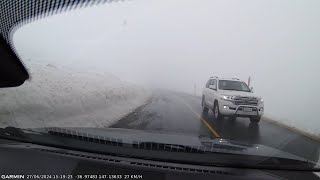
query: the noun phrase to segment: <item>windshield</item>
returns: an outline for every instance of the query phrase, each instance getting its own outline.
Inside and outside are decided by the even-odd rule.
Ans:
[[[250,91],[250,90],[247,85],[243,82],[236,81],[224,80],[219,80],[219,89],[224,90],[241,91],[251,92]]]
[[[221,158],[219,163],[228,166],[241,164],[259,167],[270,158],[297,159],[302,162],[319,162],[320,121],[318,114],[320,85],[318,80],[320,63],[320,24],[320,1],[288,1],[264,0],[260,1],[244,0],[238,1],[192,0],[70,1],[46,0],[37,3],[30,3],[26,1],[0,2],[0,15],[1,51],[8,52],[8,56],[3,56],[0,63],[1,71],[11,74],[0,78],[0,83],[19,77],[21,68],[5,68],[8,63],[17,64],[21,62],[31,76],[19,86],[0,88],[0,128],[12,127],[25,129],[26,136],[31,135],[32,143],[48,142],[43,144],[54,145],[69,137],[68,143],[82,141],[76,149],[94,148],[100,151],[107,151],[111,149],[106,147],[116,144],[123,148],[122,155],[132,155],[130,148],[149,150],[156,153],[144,153],[147,158],[174,160],[187,153],[198,153],[205,157],[198,159],[189,155],[190,160],[205,164]],[[274,160],[268,162],[278,168],[290,166],[288,161]],[[264,160],[252,158],[250,162],[239,160],[245,156],[263,157]],[[95,146],[88,144],[96,141],[105,143]],[[302,167],[290,164],[291,169]],[[2,139],[9,133],[0,133]],[[5,60],[10,55],[16,59]],[[171,151],[176,151],[174,155],[168,155]],[[67,132],[71,136],[61,136]],[[227,159],[234,159],[227,162],[222,162]],[[35,130],[42,134],[32,133]],[[50,138],[60,139],[50,141]],[[61,128],[48,131],[52,128]]]

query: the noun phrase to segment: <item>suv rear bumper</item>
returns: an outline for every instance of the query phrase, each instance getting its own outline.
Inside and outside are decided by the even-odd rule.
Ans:
[[[227,101],[221,101],[223,102],[219,102],[219,110],[222,115],[227,116],[232,116],[245,117],[258,116],[262,116],[264,112],[264,105],[265,104],[261,103],[256,106],[248,105],[236,105],[231,102]],[[253,111],[244,111],[249,109],[247,109],[247,108],[251,109]]]

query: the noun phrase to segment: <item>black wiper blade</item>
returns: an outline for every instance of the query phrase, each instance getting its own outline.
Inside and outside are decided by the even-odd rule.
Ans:
[[[134,148],[150,150],[163,151],[177,152],[196,153],[202,153],[206,152],[203,146],[188,146],[184,145],[168,144],[164,143],[148,142],[134,142],[133,145]]]
[[[106,137],[104,136],[99,136],[85,132],[81,132],[69,129],[53,127],[45,128],[47,133],[51,135],[58,136],[66,138],[70,138],[76,140],[109,145],[127,147],[138,149],[150,150],[157,151],[182,152],[189,153],[212,153],[223,152],[223,150],[244,151],[246,148],[242,146],[236,146],[229,144],[222,144],[209,142],[203,143],[203,142],[197,146],[188,145],[174,144],[158,142],[148,141],[128,141],[124,142],[122,139]]]
[[[77,140],[95,143],[102,144],[117,146],[129,147],[139,149],[151,150],[160,151],[183,152],[194,153],[202,153],[206,152],[203,146],[194,146],[196,147],[190,146],[171,144],[169,144],[153,142],[140,142],[142,141],[125,142],[124,143],[122,139],[111,138],[102,136],[98,136],[82,132],[75,131],[61,128],[49,128],[47,132],[48,134],[67,138],[71,138],[75,140]]]
[[[2,128],[0,128],[0,136],[3,137],[9,138],[11,139],[15,139],[30,140],[30,138],[23,130],[23,129],[18,128],[9,126],[8,127]]]
[[[70,138],[77,140],[83,141],[96,143],[103,144],[118,146],[123,146],[122,140],[121,139],[111,138],[100,136],[98,136],[86,133],[74,131],[63,129],[58,129],[56,128],[52,129],[50,128],[47,132],[48,134],[58,136]]]

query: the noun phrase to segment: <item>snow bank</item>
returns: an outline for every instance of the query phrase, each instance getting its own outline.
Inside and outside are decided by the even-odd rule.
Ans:
[[[0,126],[33,127],[60,126],[58,127],[107,127],[142,104],[147,100],[149,92],[141,87],[125,82],[110,74],[104,73],[75,72],[63,67],[58,67],[50,64],[34,63],[29,63],[27,66],[30,72],[32,79],[26,82],[21,87],[0,89]]]

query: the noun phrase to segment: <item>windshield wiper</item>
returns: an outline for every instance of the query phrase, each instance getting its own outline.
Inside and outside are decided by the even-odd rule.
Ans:
[[[18,128],[9,126],[10,127],[0,128],[0,136],[3,137],[11,139],[30,140],[29,136],[24,132],[23,133],[23,129]]]
[[[181,145],[171,144],[152,142],[139,142],[141,143],[134,142],[133,145],[134,148],[150,150],[163,151],[177,152],[196,153],[202,153],[206,152],[203,146],[194,146]]]
[[[74,139],[76,140],[90,142],[99,144],[103,144],[116,146],[127,147],[138,149],[150,150],[157,151],[182,152],[187,153],[220,153],[224,150],[242,151],[247,148],[242,146],[237,146],[229,144],[209,143],[202,143],[201,145],[197,146],[184,145],[176,144],[164,143],[145,141],[141,141],[123,142],[123,139],[111,138],[102,136],[98,136],[86,133],[75,131],[59,128],[53,128],[46,132],[51,135]]]
[[[0,136],[9,139],[15,139],[18,141],[26,141],[30,139],[30,143],[61,148],[112,155],[148,159],[162,160],[176,162],[188,162],[220,166],[240,167],[269,168],[274,168],[274,167],[286,169],[297,169],[296,165],[302,168],[314,169],[315,165],[314,163],[306,161],[303,159],[287,156],[279,157],[281,156],[270,157],[257,153],[251,153],[247,147],[240,144],[235,145],[221,140],[219,142],[201,141],[201,144],[193,145],[175,144],[150,141],[139,141],[113,138],[95,135],[90,134],[86,132],[75,131],[70,129],[56,128],[23,129],[12,127],[0,128]],[[184,156],[179,156],[180,153],[172,154],[174,157],[168,155],[175,152],[188,153],[190,158],[189,159]],[[151,150],[150,154],[143,150]],[[195,162],[193,157],[200,159]],[[246,162],[246,164],[241,162]]]
[[[123,143],[121,139],[113,138],[108,138],[100,136],[91,135],[91,134],[68,130],[61,129],[61,131],[57,131],[56,127],[55,130],[48,130],[48,132],[47,133],[51,135],[60,136],[74,139],[82,141],[92,142],[95,143],[112,145],[119,146],[123,146]]]
[[[99,136],[92,135],[90,134],[73,131],[67,131],[63,132],[62,128],[60,132],[52,130],[48,130],[48,134],[70,138],[77,140],[96,143],[100,144],[104,144],[116,146],[130,147],[138,149],[152,150],[163,151],[180,152],[199,153],[203,153],[205,152],[202,147],[203,146],[194,147],[181,145],[152,142],[142,142],[134,141],[131,143],[124,143],[121,139],[111,138]]]
[[[43,132],[39,132],[35,130],[31,129],[20,128],[9,126],[8,127],[2,128],[0,128],[0,138],[4,138],[8,139],[21,141],[28,142],[32,142],[33,138],[29,135],[44,135],[48,133]]]

